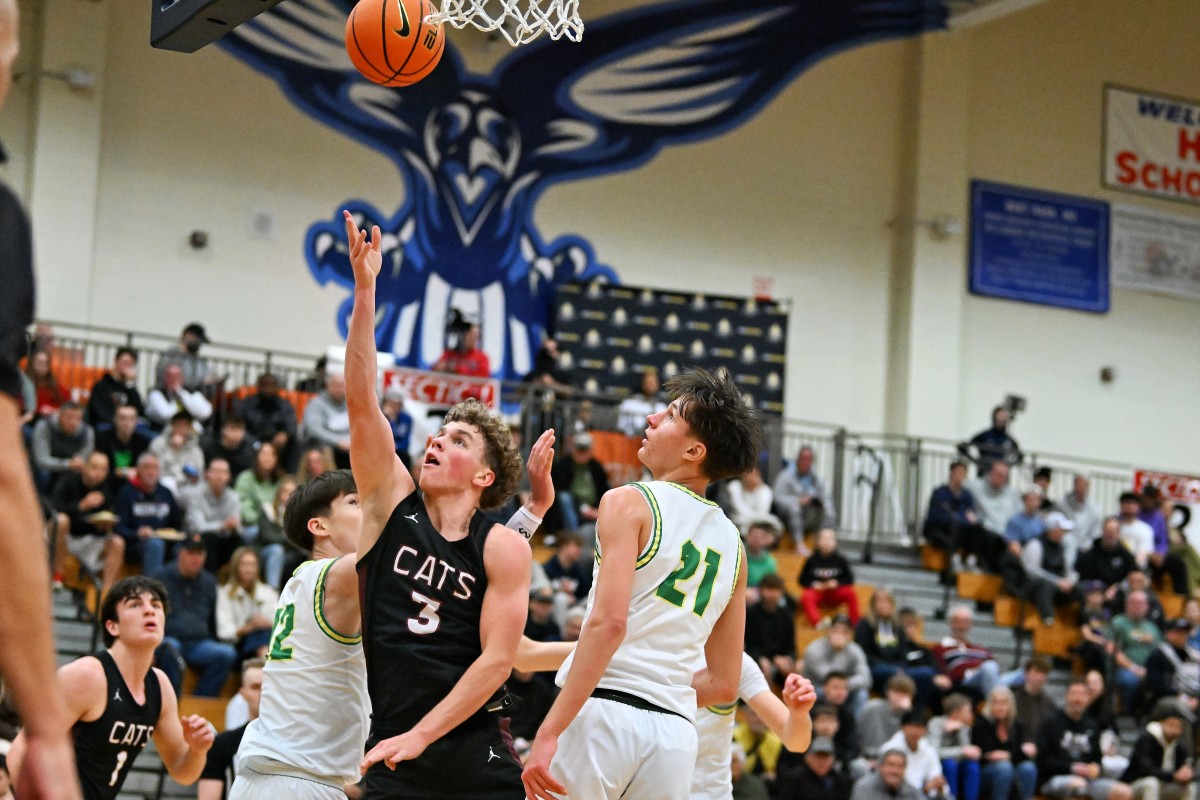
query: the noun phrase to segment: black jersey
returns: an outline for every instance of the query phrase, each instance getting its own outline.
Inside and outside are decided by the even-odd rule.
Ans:
[[[374,547],[357,563],[363,624],[363,644],[366,660],[373,730],[385,738],[408,730],[448,694],[466,670],[481,656],[480,619],[487,582],[483,553],[486,538],[494,523],[478,511],[471,520],[466,537],[449,542],[432,526],[420,491],[415,491],[397,505]]]
[[[135,702],[111,654],[106,650],[94,656],[103,666],[106,677],[107,704],[101,716],[93,722],[76,722],[73,728],[75,755],[84,800],[112,800],[117,796],[133,762],[151,739],[161,711],[162,700],[159,679],[151,668],[144,680],[144,702],[141,706]]]
[[[27,350],[26,329],[34,320],[34,279],[32,261],[31,233],[29,223],[17,199],[7,187],[0,183],[0,288],[0,353],[0,391],[19,399],[21,391],[18,363]]]

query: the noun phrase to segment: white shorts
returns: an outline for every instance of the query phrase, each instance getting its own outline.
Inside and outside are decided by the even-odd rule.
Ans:
[[[643,800],[688,800],[697,752],[697,733],[691,722],[677,715],[640,709],[612,700],[589,698],[576,718],[559,738],[558,749],[551,766],[552,775],[565,786],[570,800],[617,800],[622,797]]]
[[[106,535],[95,535],[73,536],[67,535],[66,550],[90,571],[98,576],[103,564],[103,552],[106,542]]]
[[[290,775],[260,773],[245,764],[239,764],[237,775],[227,796],[227,800],[281,800],[285,797],[289,800],[345,800],[346,795],[342,789],[331,786],[323,782]]]

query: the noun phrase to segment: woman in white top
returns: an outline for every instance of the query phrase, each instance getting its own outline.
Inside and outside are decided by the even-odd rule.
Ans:
[[[218,591],[216,609],[217,630],[218,638],[236,646],[242,659],[266,655],[274,611],[279,594],[260,579],[258,556],[251,547],[241,547],[234,552],[230,562],[230,575],[228,581]]]
[[[727,482],[726,487],[729,505],[730,518],[742,533],[746,533],[750,524],[756,521],[770,520],[779,531],[784,528],[783,523],[771,513],[774,494],[771,486],[764,482],[760,469],[756,465],[747,473]]]

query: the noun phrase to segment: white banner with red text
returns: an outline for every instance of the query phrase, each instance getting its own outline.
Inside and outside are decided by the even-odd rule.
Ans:
[[[384,390],[391,388],[399,388],[409,397],[435,407],[448,407],[469,398],[478,399],[490,408],[497,409],[500,397],[500,382],[492,379],[463,376],[450,373],[432,372],[400,367],[391,367],[384,370],[383,377]]]
[[[1104,150],[1103,185],[1110,188],[1200,205],[1200,102],[1108,85],[1104,90]]]

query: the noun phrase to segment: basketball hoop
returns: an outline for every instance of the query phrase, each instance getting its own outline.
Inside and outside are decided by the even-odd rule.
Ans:
[[[580,41],[584,26],[578,12],[579,0],[441,0],[441,10],[426,16],[428,24],[449,24],[459,29],[469,24],[483,31],[500,33],[513,46],[528,43],[545,31],[554,40],[564,37],[575,42]]]

